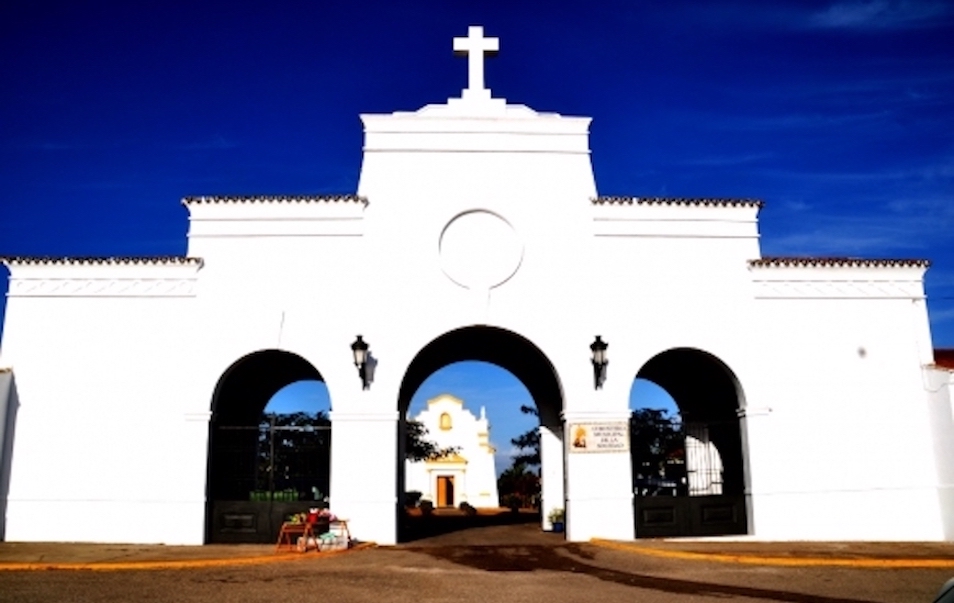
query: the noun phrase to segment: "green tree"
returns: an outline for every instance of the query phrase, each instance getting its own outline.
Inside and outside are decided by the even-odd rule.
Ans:
[[[527,463],[514,463],[498,477],[498,491],[502,504],[507,507],[516,508],[536,507],[540,492],[540,482],[539,475],[528,467]]]
[[[322,497],[328,494],[330,478],[330,452],[331,422],[326,413],[320,411],[315,413],[300,412],[286,413],[263,413],[259,426],[256,477],[256,489],[264,491],[296,491],[299,498],[310,499],[319,493]]]
[[[510,507],[537,507],[540,494],[540,485],[539,468],[541,464],[540,437],[539,424],[520,435],[511,439],[511,443],[520,451],[513,457],[511,466],[502,473],[498,479],[498,491],[503,505]],[[521,405],[520,409],[522,413],[538,418],[538,410],[533,406]]]
[[[539,426],[536,426],[516,437],[511,439],[511,443],[522,452],[513,457],[512,466],[522,464],[530,466],[539,467],[541,463],[540,438]],[[522,413],[531,415],[538,419],[539,415],[538,410],[534,407],[521,405],[520,409]]]
[[[630,447],[632,462],[633,479],[656,477],[674,478],[672,464],[681,464],[684,459],[684,440],[678,416],[670,416],[668,411],[660,409],[638,409],[631,412],[630,421]]]
[[[443,458],[459,452],[460,446],[442,448],[433,441],[426,439],[429,431],[421,422],[413,420],[407,420],[405,434],[405,456],[408,460],[415,461],[422,461]]]

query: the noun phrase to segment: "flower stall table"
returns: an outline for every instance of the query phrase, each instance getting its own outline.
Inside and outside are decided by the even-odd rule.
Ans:
[[[312,542],[317,542],[313,524],[306,522],[300,523],[284,522],[281,528],[276,548],[276,552],[293,549],[303,553],[307,548],[307,544],[310,538]],[[299,546],[299,542],[303,543],[303,546]]]
[[[346,549],[350,547],[352,541],[347,520],[339,518],[331,521],[328,526],[328,531],[318,536],[318,549],[321,551]]]

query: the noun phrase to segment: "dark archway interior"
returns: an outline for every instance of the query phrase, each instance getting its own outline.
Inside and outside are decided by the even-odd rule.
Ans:
[[[323,381],[321,374],[306,360],[294,354],[278,350],[265,350],[246,355],[227,369],[217,384],[212,401],[212,417],[210,422],[207,479],[207,503],[208,507],[207,542],[265,542],[274,541],[271,519],[227,503],[231,501],[249,504],[253,492],[261,489],[259,477],[261,425],[264,410],[270,399],[285,386],[303,380]],[[307,464],[318,477],[323,493],[327,494],[327,468],[322,469],[323,461],[309,458]],[[267,500],[272,501],[273,496],[270,492]]]
[[[297,381],[308,380],[324,381],[322,376],[308,361],[292,353],[278,350],[265,350],[248,355],[233,364],[223,375],[217,385],[212,404],[212,421],[222,425],[238,426],[257,425],[263,410],[272,396],[284,387]]]
[[[664,352],[654,357],[643,366],[636,377],[651,381],[666,390],[678,405],[684,421],[716,421],[736,418],[739,405],[739,396],[734,379],[726,366],[715,357],[698,349],[680,348]]]
[[[403,418],[406,413],[414,393],[431,374],[452,363],[469,360],[483,361],[494,364],[509,371],[526,386],[539,411],[541,424],[555,428],[561,424],[562,403],[562,390],[553,366],[543,353],[530,341],[512,332],[489,326],[472,326],[452,331],[437,338],[422,349],[412,362],[406,373],[399,392],[398,410]]]
[[[678,406],[684,423],[705,423],[711,440],[719,452],[724,466],[723,485],[726,494],[744,494],[744,470],[741,434],[738,411],[741,403],[741,394],[734,375],[718,358],[700,350],[688,348],[679,348],[666,351],[654,357],[643,366],[636,377],[651,381],[666,390]]]

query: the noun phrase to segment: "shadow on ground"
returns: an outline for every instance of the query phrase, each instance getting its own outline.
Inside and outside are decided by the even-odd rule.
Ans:
[[[595,562],[596,549],[590,545],[575,543],[566,543],[558,546],[532,545],[501,546],[497,545],[420,547],[419,551],[437,559],[445,560],[466,567],[491,572],[531,572],[540,570],[588,575],[600,580],[637,588],[696,597],[745,597],[761,600],[770,600],[788,603],[875,603],[866,599],[854,599],[824,596],[752,587],[704,582],[648,575],[597,566]]]
[[[518,512],[484,513],[469,515],[459,510],[453,509],[439,509],[428,515],[404,512],[401,517],[398,537],[398,541],[402,543],[409,543],[442,535],[469,530],[499,526],[510,526],[526,524],[531,524],[539,527],[542,518],[538,511],[522,510]]]

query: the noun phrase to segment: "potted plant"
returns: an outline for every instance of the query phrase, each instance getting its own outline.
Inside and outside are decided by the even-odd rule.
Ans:
[[[427,498],[423,498],[419,503],[419,507],[423,516],[429,516],[433,513],[434,507],[433,502]]]
[[[561,533],[564,531],[565,521],[565,514],[563,508],[553,508],[548,515],[548,519],[552,527],[551,528],[553,532]]]

